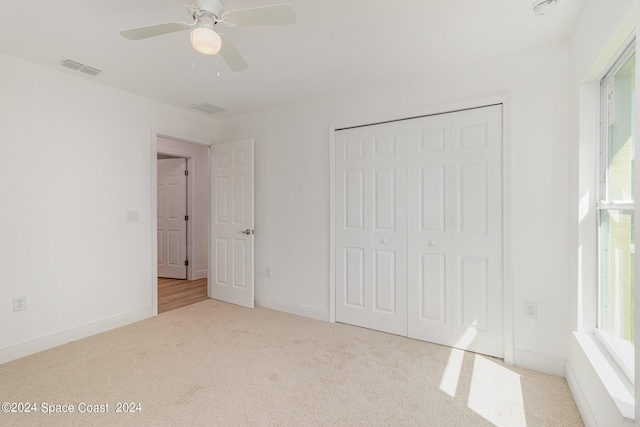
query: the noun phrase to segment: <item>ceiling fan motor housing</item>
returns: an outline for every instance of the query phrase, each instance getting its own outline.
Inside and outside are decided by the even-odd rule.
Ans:
[[[198,0],[200,7],[200,11],[195,14],[205,14],[210,13],[216,18],[215,21],[219,20],[224,12],[224,8],[220,0]]]

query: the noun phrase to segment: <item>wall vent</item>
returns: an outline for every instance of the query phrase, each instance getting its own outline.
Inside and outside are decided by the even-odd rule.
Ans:
[[[74,70],[79,71],[92,76],[95,76],[103,72],[100,70],[69,59],[62,59],[59,63],[63,66]]]
[[[197,110],[211,115],[222,111],[227,111],[223,108],[210,103],[204,102],[201,103],[193,104],[187,107],[189,108]]]

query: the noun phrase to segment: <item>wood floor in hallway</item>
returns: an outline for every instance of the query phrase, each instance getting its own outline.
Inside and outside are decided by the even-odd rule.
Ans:
[[[208,299],[207,298],[207,278],[192,281],[166,278],[158,278],[158,314]]]

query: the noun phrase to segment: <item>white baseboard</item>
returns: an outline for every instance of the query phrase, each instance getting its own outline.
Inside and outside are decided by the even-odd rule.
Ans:
[[[149,307],[140,310],[72,329],[6,348],[0,350],[0,364],[1,364],[27,356],[58,346],[103,332],[123,326],[148,318],[152,316],[152,309]]]
[[[582,419],[585,427],[596,427],[598,426],[589,406],[586,398],[582,390],[568,361],[566,362],[566,380]]]
[[[565,377],[566,373],[566,360],[564,359],[554,357],[524,350],[514,349],[514,365],[517,366],[556,376]]]
[[[329,322],[329,312],[325,310],[321,310],[288,302],[262,297],[255,297],[255,304],[260,307],[271,309],[297,315],[322,321]]]
[[[208,278],[208,270],[202,270],[198,271],[195,271],[193,274],[192,280],[199,280],[201,279]]]

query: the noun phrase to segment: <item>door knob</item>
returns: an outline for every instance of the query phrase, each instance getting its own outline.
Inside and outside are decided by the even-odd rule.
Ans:
[[[435,246],[436,244],[437,243],[433,240],[432,239],[429,243],[430,246]]]
[[[248,229],[241,231],[238,232],[240,233],[248,235],[250,235],[254,233],[254,230]]]
[[[385,238],[384,237],[381,241],[382,244],[386,244],[387,243],[387,239]]]

